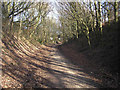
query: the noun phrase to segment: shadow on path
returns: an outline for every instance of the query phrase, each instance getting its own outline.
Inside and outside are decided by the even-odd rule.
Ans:
[[[26,42],[22,42],[12,39],[14,40],[9,40],[9,38],[4,39],[6,40],[2,40],[3,44],[2,55],[2,57],[1,57],[3,61],[2,64],[3,75],[2,80],[2,87],[5,88],[12,88],[14,87],[18,88],[25,87],[31,88],[30,87],[38,88],[36,87],[43,88],[86,88],[101,87],[101,86],[96,79],[91,79],[88,74],[85,73],[83,68],[78,67],[75,65],[74,65],[67,59],[62,55],[60,53],[55,46],[47,46],[41,45],[39,48],[35,46],[30,44],[26,44]]]

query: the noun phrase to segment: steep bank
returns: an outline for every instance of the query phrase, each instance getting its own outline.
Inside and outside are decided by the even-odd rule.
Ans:
[[[63,44],[64,45],[59,46],[59,50],[68,58],[76,65],[81,66],[87,69],[88,69],[87,73],[101,80],[102,80],[103,86],[114,87],[118,87],[120,86],[119,80],[120,82],[119,74],[120,76],[119,67],[120,63],[119,50],[119,25],[120,21],[116,23],[114,22],[113,22],[109,25],[105,25],[103,28],[102,45],[102,46],[99,45],[95,47],[90,49],[88,45],[86,45],[87,41],[84,37],[78,38],[80,39],[73,39],[67,40],[69,41]],[[93,46],[97,43],[95,42],[91,42]]]

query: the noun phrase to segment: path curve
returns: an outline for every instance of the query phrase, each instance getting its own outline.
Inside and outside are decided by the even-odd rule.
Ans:
[[[89,75],[85,73],[85,69],[84,68],[80,68],[77,66],[71,63],[67,58],[62,55],[56,47],[57,46],[49,46],[41,45],[39,48],[29,45],[32,47],[31,50],[30,50],[26,48],[28,46],[24,46],[24,48],[24,49],[17,50],[13,48],[7,50],[11,53],[4,54],[2,58],[3,58],[2,69],[3,73],[2,80],[2,85],[0,85],[4,88],[24,88],[22,87],[31,88],[29,87],[38,88],[89,88],[100,87],[94,78],[94,81]],[[34,49],[32,48],[34,47]],[[4,53],[6,53],[5,51]]]

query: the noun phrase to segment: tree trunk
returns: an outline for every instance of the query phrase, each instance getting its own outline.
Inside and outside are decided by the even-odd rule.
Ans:
[[[12,15],[10,25],[10,35],[11,35],[15,32],[11,30],[13,30],[13,24],[14,14],[14,10],[15,2],[13,2],[12,11]]]
[[[64,26],[62,22],[62,26],[63,38],[63,42],[65,42],[65,35]]]
[[[92,31],[94,31],[95,27],[95,20],[94,13],[92,9],[92,5],[91,7],[92,2],[90,2],[90,10],[92,17],[92,26],[91,24],[92,28]]]
[[[99,20],[98,22],[99,26],[98,24],[100,32],[102,33],[102,23],[101,10],[101,4],[102,3],[98,2],[98,7],[99,7],[98,11],[99,17],[98,16]]]
[[[77,40],[79,37],[79,33],[78,24],[78,20],[76,20],[76,36]]]
[[[108,24],[110,24],[110,12],[109,8],[110,6],[108,2],[107,11],[107,12]],[[106,3],[106,5],[107,5],[107,4]]]
[[[95,7],[96,19],[96,30],[98,30],[98,11],[96,1],[94,3]]]
[[[115,1],[114,4],[114,18],[117,23],[118,20],[118,2]]]

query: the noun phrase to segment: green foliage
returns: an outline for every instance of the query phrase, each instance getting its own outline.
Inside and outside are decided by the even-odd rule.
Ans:
[[[40,39],[36,40],[41,44],[43,44],[42,40]]]

